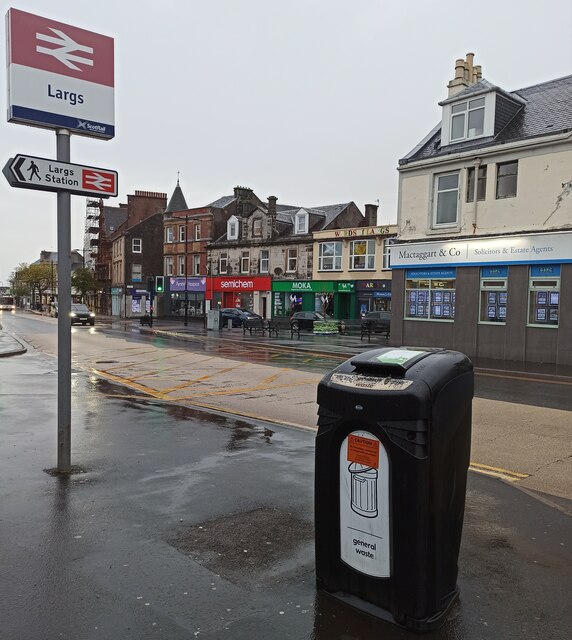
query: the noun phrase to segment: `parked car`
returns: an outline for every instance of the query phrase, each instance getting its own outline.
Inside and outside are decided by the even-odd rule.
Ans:
[[[221,311],[221,315],[220,320],[221,326],[226,327],[230,319],[232,322],[232,327],[238,327],[242,326],[245,320],[256,319],[262,320],[263,317],[249,310],[237,308],[224,308],[219,311]]]
[[[77,304],[75,303],[71,305],[71,324],[80,324],[85,325],[89,324],[94,327],[95,319],[95,314],[84,304]]]
[[[362,318],[362,325],[370,325],[370,331],[378,333],[385,333],[387,337],[389,337],[390,331],[390,321],[391,315],[389,311],[369,311]]]
[[[326,319],[324,315],[318,312],[305,311],[294,312],[290,318],[291,327],[295,330],[306,330],[304,329],[313,330],[314,322],[317,321],[325,321]]]

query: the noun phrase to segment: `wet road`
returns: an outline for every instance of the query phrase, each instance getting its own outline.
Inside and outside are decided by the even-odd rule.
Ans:
[[[48,474],[55,461],[57,377],[53,359],[34,352],[0,361],[0,432],[3,460],[0,469],[0,555],[2,561],[0,638],[8,640],[103,640],[164,638],[170,640],[208,639],[333,640],[411,639],[418,637],[344,607],[315,591],[313,548],[313,477],[314,433],[169,405],[136,397],[125,398],[121,387],[82,372],[73,373],[72,456],[77,472],[67,480]],[[461,600],[442,630],[429,636],[437,640],[523,639],[565,640],[572,624],[568,595],[572,586],[571,521],[561,510],[500,481],[470,473],[460,567]]]
[[[115,325],[72,328],[73,360],[74,370],[83,370],[120,385],[125,396],[145,396],[176,405],[199,407],[274,424],[287,425],[316,430],[316,387],[323,373],[314,371],[329,363],[328,370],[341,359],[340,347],[336,340],[324,340],[319,345],[310,338],[296,341],[297,352],[292,353],[289,339],[265,344],[259,339],[243,339],[241,331],[217,337],[199,335],[140,335],[139,327],[119,323]],[[572,442],[570,436],[570,413],[562,410],[477,398],[473,402],[472,468],[518,483],[521,487],[568,499],[572,498],[570,475],[572,471]],[[23,314],[11,318],[19,334],[40,350],[56,355],[55,320]],[[309,359],[305,367],[279,366],[276,358]],[[355,340],[351,346],[357,349],[368,349],[372,346]]]

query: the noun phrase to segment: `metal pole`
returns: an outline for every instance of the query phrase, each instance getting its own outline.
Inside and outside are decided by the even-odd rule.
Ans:
[[[71,469],[71,316],[71,197],[69,192],[57,191],[57,234],[58,256],[57,270],[58,278],[58,419],[57,468],[59,473],[69,473]],[[57,161],[70,163],[70,131],[63,129],[56,131],[57,155]]]
[[[185,250],[184,263],[185,285],[185,303],[184,322],[184,326],[188,326],[188,282],[187,278],[188,274],[187,264],[188,232],[188,217],[189,216],[185,215]]]

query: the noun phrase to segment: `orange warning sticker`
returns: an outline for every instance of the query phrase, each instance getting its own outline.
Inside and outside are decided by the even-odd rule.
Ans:
[[[350,434],[348,437],[347,461],[361,464],[365,466],[377,469],[379,466],[379,449],[380,441]]]

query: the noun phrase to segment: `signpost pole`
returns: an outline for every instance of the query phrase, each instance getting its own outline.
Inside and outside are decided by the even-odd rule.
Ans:
[[[57,456],[57,468],[59,473],[69,473],[71,469],[71,319],[70,315],[71,309],[71,197],[69,192],[63,191],[57,191],[57,229],[58,261],[57,265],[58,283],[58,429]],[[57,154],[57,161],[70,162],[70,131],[59,128],[56,132]]]

